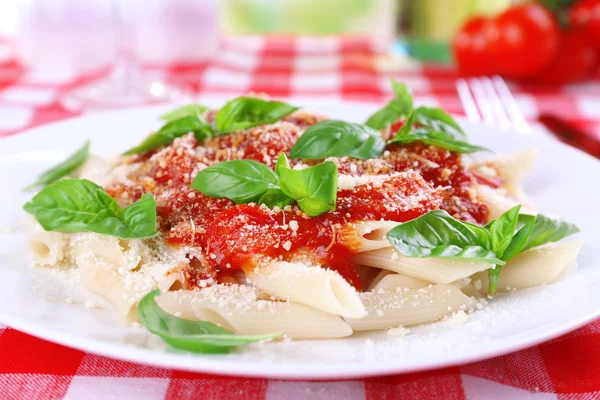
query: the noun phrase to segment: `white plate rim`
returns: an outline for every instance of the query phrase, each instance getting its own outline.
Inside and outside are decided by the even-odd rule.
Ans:
[[[332,366],[323,367],[311,366],[310,372],[305,369],[298,371],[296,366],[274,365],[272,369],[261,371],[254,370],[245,363],[239,366],[234,363],[222,362],[214,362],[199,355],[181,356],[173,354],[162,353],[160,362],[152,359],[152,355],[156,355],[156,351],[141,349],[131,346],[108,343],[97,340],[81,338],[77,336],[40,327],[0,311],[0,321],[10,327],[39,338],[71,348],[100,356],[157,367],[236,377],[299,380],[353,379],[418,372],[466,364],[489,359],[532,347],[573,331],[600,317],[600,310],[552,331],[546,331],[506,346],[484,350],[461,357],[446,357],[436,362],[422,362],[408,368],[400,368],[390,365],[376,366],[370,364],[367,371],[360,366],[351,366],[337,365],[334,372]],[[100,342],[102,346],[97,347]]]

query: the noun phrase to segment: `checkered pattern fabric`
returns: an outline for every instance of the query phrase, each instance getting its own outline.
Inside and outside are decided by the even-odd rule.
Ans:
[[[600,399],[600,320],[570,334],[532,348],[482,362],[434,371],[393,376],[342,381],[287,381],[222,377],[149,367],[101,357],[47,342],[0,325],[0,399],[218,399],[392,399],[399,398],[422,399]],[[248,38],[224,41],[218,58],[204,65],[181,65],[155,69],[164,73],[165,79],[197,94],[241,94],[250,91],[265,92],[275,97],[300,96],[335,99],[384,101],[389,96],[388,77],[394,77],[409,84],[418,102],[441,106],[453,113],[463,114],[462,108],[454,86],[458,74],[452,68],[424,65],[379,54],[373,43],[356,40],[320,39],[272,39]],[[82,111],[64,108],[59,101],[61,95],[75,86],[91,82],[92,78],[70,75],[48,78],[36,72],[26,71],[12,57],[10,43],[0,41],[0,136],[15,135],[27,128],[80,115]],[[600,138],[600,82],[589,82],[559,89],[512,85],[517,101],[528,118],[533,121],[546,112],[557,115],[586,130],[591,137]]]

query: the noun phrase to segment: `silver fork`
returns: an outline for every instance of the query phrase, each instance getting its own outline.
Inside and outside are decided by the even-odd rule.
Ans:
[[[514,129],[523,134],[527,134],[531,132],[531,127],[525,118],[516,101],[505,82],[501,77],[496,75],[492,77],[482,77],[465,79],[461,78],[456,81],[456,87],[462,104],[468,119],[474,122],[482,122],[491,126],[496,126],[506,129]]]

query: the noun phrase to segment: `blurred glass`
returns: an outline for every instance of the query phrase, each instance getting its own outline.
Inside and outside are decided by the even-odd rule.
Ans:
[[[102,0],[89,0],[85,1],[75,0],[23,0],[18,3],[17,46],[17,53],[20,60],[26,66],[40,70],[45,76],[66,75],[75,71],[87,72],[108,66],[115,57],[112,10],[110,1]]]
[[[406,19],[406,27],[405,31],[410,53],[414,58],[430,61],[450,62],[452,57],[449,45],[454,35],[466,20],[475,14],[484,15],[495,14],[510,6],[512,0],[404,0],[402,4]]]
[[[276,33],[308,35],[361,34],[383,37],[393,37],[395,33],[395,20],[397,0],[221,0],[223,28],[226,33],[245,34]]]
[[[129,0],[110,0],[113,26],[115,34],[117,54],[112,69],[107,77],[84,86],[75,88],[65,95],[62,100],[67,107],[76,108],[100,108],[129,106],[171,99],[179,96],[179,91],[175,88],[167,85],[155,77],[150,76],[141,69],[139,61],[132,51],[131,42],[132,36],[136,31],[136,26],[128,16],[135,16],[141,5]]]
[[[170,65],[174,63],[195,63],[204,62],[213,55],[218,44],[218,0],[22,0],[19,4],[19,33],[17,39],[18,53],[23,64],[36,71],[36,76],[49,81],[56,77],[69,79],[105,70],[111,65],[110,73],[105,78],[74,89],[62,99],[67,106],[80,108],[125,106],[165,100],[181,96],[180,91],[162,81],[160,72],[141,68],[143,64],[160,65]]]
[[[218,0],[136,0],[132,10],[131,22],[135,27],[131,44],[138,58],[144,63],[156,64],[177,63],[197,63],[205,61],[213,55],[218,45]]]

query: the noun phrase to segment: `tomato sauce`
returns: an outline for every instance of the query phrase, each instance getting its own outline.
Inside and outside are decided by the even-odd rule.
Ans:
[[[254,268],[258,257],[278,258],[286,261],[305,260],[308,254],[311,262],[324,265],[338,272],[352,284],[360,289],[360,283],[352,262],[356,244],[345,238],[349,224],[359,221],[384,219],[402,222],[410,220],[438,207],[441,201],[440,194],[428,187],[418,175],[405,174],[368,190],[367,185],[339,192],[336,211],[323,214],[317,217],[309,217],[297,207],[288,207],[284,210],[275,210],[253,204],[234,205],[228,200],[210,198],[201,194],[195,194],[193,199],[186,200],[186,196],[175,196],[169,206],[158,208],[158,212],[164,222],[163,230],[167,231],[169,240],[173,243],[191,245],[201,247],[207,256],[207,262],[215,269],[241,269]]]
[[[172,145],[152,153],[151,157],[135,156],[125,160],[133,166],[126,179],[109,184],[106,191],[121,202],[132,203],[145,192],[151,192],[156,198],[159,227],[171,244],[190,246],[197,249],[185,272],[191,287],[200,286],[200,281],[212,278],[221,283],[236,282],[236,271],[253,269],[261,260],[272,259],[321,265],[336,271],[360,291],[361,284],[352,259],[357,249],[357,238],[352,236],[352,224],[361,221],[385,220],[401,222],[408,221],[435,209],[445,209],[454,216],[470,222],[483,223],[487,216],[487,207],[477,199],[472,186],[478,183],[477,177],[461,165],[460,156],[447,150],[428,145],[389,146],[382,157],[366,160],[334,158],[340,174],[358,177],[365,175],[381,177],[337,192],[336,210],[316,217],[308,217],[297,206],[274,210],[254,204],[235,205],[231,200],[210,198],[188,187],[199,170],[218,162],[234,159],[250,159],[262,162],[273,168],[280,153],[289,152],[304,129],[321,118],[304,115],[275,124],[217,137],[200,143],[191,135],[177,139]],[[321,161],[291,160],[293,164],[313,164]]]

